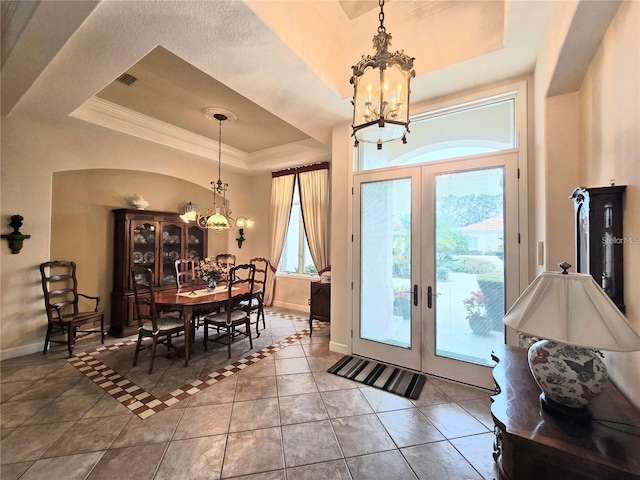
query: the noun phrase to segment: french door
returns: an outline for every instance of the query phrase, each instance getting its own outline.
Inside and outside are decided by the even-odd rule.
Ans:
[[[505,307],[517,297],[518,277],[517,154],[502,154],[395,169],[361,172],[354,177],[354,290],[353,353],[362,356],[491,389],[491,350],[504,342],[504,328],[501,321]]]

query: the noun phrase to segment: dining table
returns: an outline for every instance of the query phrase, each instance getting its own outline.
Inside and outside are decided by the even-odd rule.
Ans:
[[[227,285],[222,285],[217,287],[212,291],[198,287],[159,291],[155,295],[155,302],[158,309],[165,311],[179,311],[184,321],[184,331],[185,341],[184,345],[185,363],[188,367],[192,346],[193,317],[196,310],[213,310],[225,306],[228,300],[228,289]],[[244,284],[232,288],[232,296],[242,295],[248,293],[250,285]]]

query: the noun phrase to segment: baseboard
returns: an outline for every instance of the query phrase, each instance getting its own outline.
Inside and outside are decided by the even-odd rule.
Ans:
[[[332,341],[330,341],[329,344],[329,350],[333,352],[339,353],[345,355],[350,355],[350,351],[348,345]]]
[[[304,313],[307,315],[311,312],[309,308],[299,304],[288,303],[280,301],[275,301],[274,299],[273,304],[273,306],[276,307],[283,308],[291,310],[294,310],[299,312]]]
[[[42,351],[44,341],[12,348],[0,351],[0,360],[4,360],[8,359],[40,352]]]

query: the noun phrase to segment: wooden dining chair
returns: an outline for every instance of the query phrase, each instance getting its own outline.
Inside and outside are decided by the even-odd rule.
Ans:
[[[203,285],[202,279],[198,277],[199,265],[199,261],[190,258],[188,259],[178,259],[175,261],[176,281],[176,286],[178,290],[186,288],[192,288]]]
[[[158,340],[166,340],[168,351],[172,349],[171,334],[177,334],[184,331],[184,323],[182,318],[175,314],[159,314],[155,304],[154,275],[151,269],[137,265],[133,265],[131,271],[135,302],[135,311],[138,324],[138,337],[132,366],[137,366],[138,357],[141,347],[143,336],[152,338],[150,363],[148,372],[152,374]]]
[[[260,337],[259,328],[259,324],[260,316],[262,316],[263,326],[264,330],[266,326],[263,304],[264,292],[267,276],[269,261],[265,258],[258,257],[250,259],[250,263],[256,266],[255,272],[254,287],[252,293],[251,298],[240,303],[250,316],[252,312],[257,311],[256,324],[256,336]]]
[[[220,266],[224,267],[227,272],[236,265],[236,255],[228,253],[225,253],[216,255],[215,260]]]
[[[204,349],[207,350],[208,336],[208,327],[212,326],[225,331],[226,341],[228,352],[228,358],[231,358],[231,342],[236,335],[244,335],[249,338],[250,348],[253,349],[249,314],[246,309],[242,307],[241,303],[251,299],[254,284],[255,272],[255,265],[247,264],[243,264],[231,268],[229,272],[227,286],[227,299],[224,311],[209,315],[204,317]],[[247,287],[247,292],[243,294],[238,294],[236,289]],[[214,341],[221,341],[222,336],[218,336]],[[236,329],[244,325],[244,331]]]
[[[74,346],[80,332],[83,336],[100,332],[102,345],[106,334],[104,327],[104,312],[98,310],[100,297],[86,295],[78,292],[75,261],[50,261],[41,264],[40,269],[45,306],[48,322],[43,354],[47,352],[50,343],[67,343],[69,358],[73,356]],[[55,340],[51,338],[54,330],[67,334],[67,340]],[[93,309],[83,309],[80,304],[82,299],[86,299],[82,303],[93,304]],[[92,324],[94,328],[79,331],[79,326]]]

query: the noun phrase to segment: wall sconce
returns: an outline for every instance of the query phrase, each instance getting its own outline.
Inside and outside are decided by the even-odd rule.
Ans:
[[[236,240],[238,244],[238,248],[242,248],[242,243],[246,240],[244,236],[244,228],[250,228],[255,224],[254,220],[241,216],[236,219],[236,225],[239,229],[239,236]]]
[[[19,215],[13,215],[9,224],[13,229],[13,232],[10,234],[5,234],[1,235],[1,239],[7,239],[9,243],[9,247],[12,254],[18,254],[22,248],[24,239],[29,239],[31,235],[23,235],[19,230],[22,225],[23,221],[23,217]]]
[[[245,229],[241,228],[239,230],[239,237],[235,240],[237,240],[239,250],[242,247],[242,243],[246,240],[244,237],[244,230]]]

